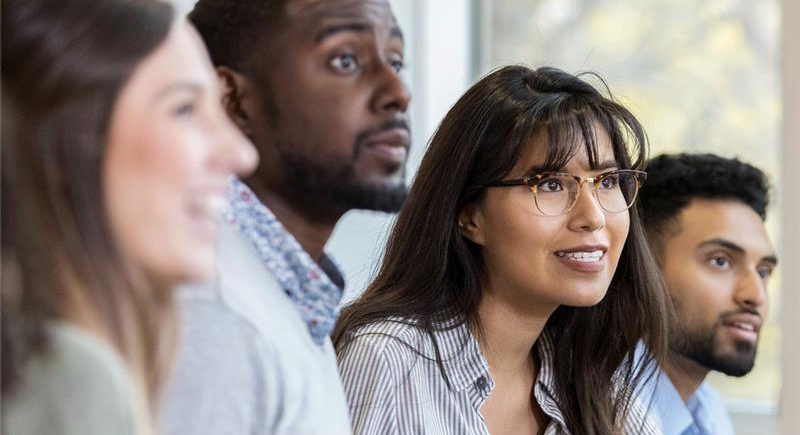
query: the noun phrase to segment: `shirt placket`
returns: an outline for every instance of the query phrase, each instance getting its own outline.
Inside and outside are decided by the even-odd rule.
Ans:
[[[482,424],[477,428],[476,427],[478,435],[490,435],[483,416],[480,412],[481,408],[494,388],[494,383],[488,371],[482,371],[476,376],[472,375],[471,378],[474,379],[468,387],[470,402],[479,420]]]

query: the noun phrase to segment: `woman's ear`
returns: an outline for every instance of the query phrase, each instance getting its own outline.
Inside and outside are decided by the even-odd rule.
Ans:
[[[246,136],[250,137],[252,132],[252,127],[250,123],[250,118],[247,112],[244,108],[243,102],[249,90],[249,81],[239,73],[225,66],[217,67],[217,74],[220,82],[222,93],[222,104],[229,117]]]
[[[482,215],[482,210],[479,204],[475,203],[470,203],[463,207],[459,214],[458,223],[459,232],[466,238],[479,245],[483,246],[485,243],[485,238],[483,230]]]

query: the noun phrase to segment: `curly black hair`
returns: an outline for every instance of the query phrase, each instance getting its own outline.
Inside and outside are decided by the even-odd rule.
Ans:
[[[769,202],[769,185],[766,175],[759,169],[736,158],[725,158],[712,154],[696,154],[682,153],[670,155],[661,155],[649,160],[646,167],[648,178],[639,194],[643,221],[651,241],[657,242],[685,207],[694,199],[733,200],[741,202],[752,208],[762,219],[766,219],[766,213]]]
[[[241,72],[246,72],[261,55],[254,53],[261,42],[268,40],[282,25],[286,16],[286,6],[292,0],[199,0],[187,17],[197,29],[205,43],[214,66],[226,66]]]

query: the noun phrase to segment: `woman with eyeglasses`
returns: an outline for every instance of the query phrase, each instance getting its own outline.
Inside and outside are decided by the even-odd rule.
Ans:
[[[344,309],[333,335],[344,386],[349,401],[355,434],[491,434],[604,435],[657,433],[633,395],[633,384],[648,373],[643,367],[654,359],[660,360],[665,350],[665,294],[642,229],[635,198],[647,175],[640,171],[647,152],[646,136],[640,124],[629,111],[582,79],[553,68],[528,69],[519,65],[495,70],[472,87],[447,114],[435,134],[424,157],[405,206],[397,218],[377,277],[359,298]],[[651,352],[643,359],[633,359],[640,339]]]
[[[222,111],[218,82],[198,34],[166,4],[152,0],[2,0],[2,89],[3,97],[2,186],[3,257],[2,284],[2,434],[119,435],[152,433],[159,391],[167,379],[173,355],[175,324],[173,288],[180,283],[207,280],[213,275],[216,232],[227,182],[232,174],[247,174],[256,165],[256,152]]]

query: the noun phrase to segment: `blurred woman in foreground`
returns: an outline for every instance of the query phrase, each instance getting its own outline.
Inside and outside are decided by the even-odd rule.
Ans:
[[[159,390],[167,377],[173,352],[174,314],[171,289],[178,284],[212,277],[216,223],[228,176],[252,171],[258,157],[252,148],[223,114],[217,82],[200,39],[184,20],[176,18],[170,5],[152,0],[73,0],[56,2],[40,0],[6,0],[2,1],[3,179],[2,395],[3,401],[2,430],[10,434],[150,434]]]

